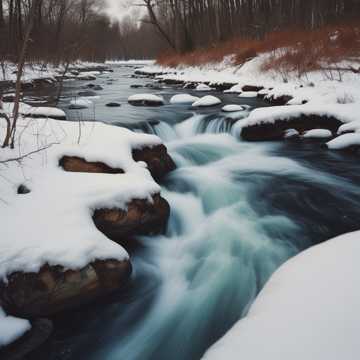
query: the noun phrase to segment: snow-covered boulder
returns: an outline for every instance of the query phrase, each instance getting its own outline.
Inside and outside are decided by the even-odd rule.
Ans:
[[[86,81],[92,81],[97,79],[97,75],[101,74],[100,73],[94,72],[83,72],[78,75],[75,77],[79,80]]]
[[[203,360],[265,360],[302,360],[306,359],[319,360],[352,360],[360,358],[359,335],[360,313],[359,309],[360,297],[360,273],[359,269],[360,259],[360,231],[344,235],[307,250],[284,264],[270,279],[255,301],[246,317],[238,322],[227,334],[208,350]]]
[[[203,92],[207,91],[211,91],[212,89],[212,88],[205,84],[201,84],[197,85],[197,86],[195,90],[200,92],[205,91]]]
[[[200,97],[193,96],[189,94],[176,94],[178,95],[174,95],[170,100],[170,103],[173,104],[191,104],[200,99],[198,98]]]
[[[93,105],[93,102],[90,100],[85,98],[79,97],[81,98],[76,98],[70,101],[69,109],[73,110],[77,110],[84,109],[88,108]]]
[[[59,120],[66,120],[66,115],[64,111],[60,109],[53,107],[33,107],[28,110],[25,115],[26,117],[37,118],[49,118]]]
[[[128,98],[128,102],[132,105],[137,106],[159,106],[164,105],[164,99],[163,97],[152,94],[136,94],[134,95],[133,95]]]
[[[239,97],[244,98],[256,98],[258,94],[257,92],[247,91],[248,92],[243,92],[239,94]]]
[[[246,109],[243,106],[234,104],[231,104],[224,106],[222,109],[223,112],[234,112],[243,111]]]
[[[210,95],[207,95],[194,102],[192,105],[192,107],[206,107],[215,106],[221,104],[222,101],[218,98],[214,96]]]
[[[332,150],[359,150],[360,148],[360,133],[349,133],[341,135],[340,136],[332,140],[326,144],[327,147]]]
[[[326,129],[313,129],[303,133],[302,137],[306,139],[328,139],[332,137],[333,137],[333,135],[331,131]]]

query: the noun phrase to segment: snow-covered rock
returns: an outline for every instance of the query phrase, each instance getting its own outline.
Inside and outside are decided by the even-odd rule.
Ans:
[[[339,136],[341,134],[355,132],[360,132],[360,120],[356,120],[358,121],[354,121],[347,123],[346,123],[339,127],[338,132]]]
[[[70,104],[69,109],[85,109],[90,107],[93,103],[92,101],[86,98],[80,97],[78,98],[76,98],[70,101]]]
[[[352,360],[360,358],[360,350],[358,338],[360,327],[360,313],[358,304],[360,303],[360,273],[359,269],[360,257],[360,231],[338,237],[306,251],[285,263],[271,278],[255,301],[246,317],[238,322],[232,329],[205,354],[203,360],[239,360],[243,359],[260,360],[302,360],[306,359],[319,360]]]
[[[354,148],[360,148],[360,133],[347,133],[349,134],[344,134],[332,140],[326,144],[329,149],[334,150],[342,150]]]
[[[7,316],[0,306],[0,348],[8,345],[16,340],[22,336],[31,329],[30,321],[11,316]]]
[[[243,111],[246,109],[243,106],[234,104],[228,104],[230,105],[225,105],[222,109],[223,112],[234,112]]]
[[[174,95],[170,100],[170,103],[173,104],[191,104],[200,99],[198,98],[200,97],[193,96],[189,94],[176,94],[178,95]]]
[[[192,105],[192,107],[206,107],[215,106],[221,104],[222,101],[218,98],[214,96],[210,95],[207,95],[194,102]]]
[[[91,81],[96,80],[98,75],[100,75],[100,72],[93,71],[95,72],[83,72],[76,76],[78,77],[75,77],[79,80],[87,81]]]
[[[239,95],[239,97],[246,98],[253,98],[257,97],[258,93],[256,92],[250,91],[246,91],[248,92],[241,92]]]
[[[303,138],[308,139],[327,139],[333,137],[333,136],[332,132],[326,129],[311,129],[313,130],[306,131],[302,136]]]
[[[287,129],[284,133],[284,138],[287,139],[296,138],[300,136],[300,133],[295,129]]]
[[[48,118],[60,120],[66,120],[66,115],[64,111],[60,109],[53,107],[32,107],[34,108],[30,108],[26,113],[27,118],[28,117],[37,118]]]
[[[212,89],[212,88],[205,84],[199,84],[196,88],[195,90],[200,92],[205,91],[203,92],[207,91],[211,91]]]
[[[134,94],[136,95],[132,95],[128,98],[128,102],[133,105],[138,106],[159,106],[164,105],[164,99],[163,97],[152,94]]]

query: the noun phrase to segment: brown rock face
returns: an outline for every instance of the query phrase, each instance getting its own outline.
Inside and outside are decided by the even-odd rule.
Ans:
[[[124,173],[123,169],[115,169],[101,162],[89,162],[84,159],[79,157],[68,156],[64,156],[60,159],[59,164],[65,171],[74,172],[98,173],[102,173],[115,174]]]
[[[169,155],[165,146],[163,145],[156,145],[158,146],[148,147],[133,150],[133,157],[135,161],[142,161],[146,163],[153,177],[157,181],[161,181],[168,173],[177,167]],[[124,173],[123,169],[113,168],[102,162],[89,162],[82,158],[71,156],[64,156],[60,159],[59,164],[65,171],[74,172],[99,173],[117,174]]]
[[[146,147],[142,149],[134,149],[132,153],[135,161],[144,161],[147,165],[149,170],[156,181],[160,181],[170,172],[172,171],[177,167],[167,151],[167,148],[163,145],[158,145],[151,147]]]
[[[13,274],[8,277],[8,283],[0,283],[0,300],[1,304],[8,313],[20,317],[31,318],[49,316],[64,310],[76,307],[84,303],[90,302],[98,297],[112,292],[122,287],[130,277],[132,269],[129,261],[105,260],[103,261],[96,261],[79,270],[65,270],[60,266],[52,266],[46,265],[42,267],[38,273],[26,273],[18,272]]]
[[[273,123],[269,123],[247,126],[242,129],[241,135],[244,140],[251,141],[266,141],[279,140],[283,139],[285,131],[289,129],[294,129],[301,133],[313,129],[327,129],[336,134],[338,128],[342,125],[341,121],[333,117],[324,117],[316,115],[311,115],[309,116],[303,115],[299,117],[286,120],[278,120]]]
[[[242,91],[247,92],[257,92],[264,89],[264,88],[265,87],[261,86],[246,85],[242,87]]]
[[[266,100],[269,103],[273,106],[281,106],[286,105],[289,101],[293,99],[293,97],[288,95],[282,95],[284,96],[274,97],[275,96],[267,97]]]
[[[132,200],[128,205],[126,211],[119,209],[102,209],[94,211],[93,219],[96,227],[110,239],[126,247],[133,245],[133,237],[141,235],[150,235],[162,233],[166,228],[170,212],[170,207],[166,200],[158,194],[153,197],[153,204],[145,200]]]

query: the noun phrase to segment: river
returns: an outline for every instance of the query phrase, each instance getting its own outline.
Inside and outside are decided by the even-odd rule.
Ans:
[[[245,143],[231,134],[232,124],[246,116],[246,111],[226,117],[219,106],[195,112],[186,105],[167,105],[156,108],[134,107],[126,103],[129,95],[146,92],[161,94],[168,101],[173,94],[184,92],[199,95],[194,92],[171,87],[164,89],[133,89],[131,85],[152,83],[150,79],[132,78],[134,67],[116,66],[112,74],[102,76],[93,82],[104,88],[89,110],[68,112],[71,119],[96,120],[130,128],[136,131],[156,134],[163,139],[178,168],[165,179],[162,193],[171,205],[171,215],[166,235],[140,238],[141,246],[131,251],[134,270],[132,281],[126,290],[93,304],[56,318],[54,334],[48,342],[29,357],[29,359],[64,360],[196,360],[240,318],[244,315],[260,290],[273,272],[286,260],[312,245],[348,231],[357,230],[360,213],[360,163],[350,156],[324,150],[317,142],[301,141],[270,143]],[[253,108],[266,105],[258,99],[241,99],[235,95],[212,92],[226,103],[248,104]],[[71,96],[75,96],[84,82],[66,82],[61,106],[66,108]],[[121,102],[120,108],[109,108],[104,105],[111,101]]]

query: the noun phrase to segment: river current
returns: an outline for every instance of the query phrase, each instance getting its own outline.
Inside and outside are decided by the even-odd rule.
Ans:
[[[344,154],[323,150],[317,142],[301,141],[265,143],[244,143],[232,133],[232,125],[247,116],[247,111],[225,115],[219,106],[196,112],[187,105],[167,105],[157,108],[139,108],[127,104],[128,95],[146,92],[160,94],[167,100],[176,93],[198,93],[173,87],[158,89],[149,88],[137,89],[129,88],[133,84],[145,85],[153,82],[148,79],[131,77],[134,67],[114,66],[114,73],[99,77],[94,83],[104,87],[89,110],[68,112],[72,119],[102,121],[161,136],[178,168],[167,177],[162,185],[162,195],[171,205],[171,215],[167,231],[163,236],[139,238],[140,245],[131,252],[134,271],[129,287],[118,294],[55,319],[55,332],[48,342],[33,354],[28,359],[67,360],[196,360],[238,320],[245,315],[249,307],[270,276],[282,263],[306,248],[340,234],[358,229],[357,225],[360,214],[360,166],[357,160]],[[267,105],[256,99],[242,99],[235,95],[212,92],[222,99],[224,104],[246,104],[253,108]],[[61,105],[66,108],[70,99],[79,91],[84,82],[68,82]],[[107,108],[105,103],[116,100],[123,105],[118,108]]]

